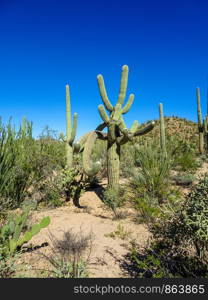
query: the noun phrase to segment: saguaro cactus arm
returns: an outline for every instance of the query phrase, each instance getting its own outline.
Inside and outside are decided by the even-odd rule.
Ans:
[[[71,130],[71,134],[68,142],[72,145],[75,139],[77,128],[77,120],[78,116],[77,113],[74,113],[73,121],[73,125]]]
[[[100,94],[104,104],[107,110],[111,112],[112,110],[113,112],[113,107],[108,98],[107,93],[105,87],[104,80],[102,75],[98,75],[97,78]]]
[[[102,131],[107,125],[105,122],[97,126],[95,130],[100,131]]]
[[[147,133],[153,129],[155,125],[155,122],[153,121],[146,126],[146,127],[139,129],[136,130],[134,134],[134,136],[139,136],[143,135]]]
[[[100,115],[105,124],[109,124],[110,120],[108,115],[107,114],[105,109],[103,105],[99,105],[98,108]]]
[[[123,108],[122,110],[122,114],[123,114],[127,113],[130,109],[133,103],[135,95],[134,97],[134,94],[130,94],[126,104]]]
[[[119,95],[118,99],[117,104],[121,104],[121,106],[124,102],[124,100],[126,96],[126,92],[128,80],[128,72],[129,70],[127,65],[124,65],[122,68],[121,80],[120,85]]]
[[[139,122],[136,120],[135,120],[130,128],[130,131],[134,134],[139,128]]]

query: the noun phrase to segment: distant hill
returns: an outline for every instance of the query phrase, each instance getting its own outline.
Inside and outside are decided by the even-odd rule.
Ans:
[[[184,118],[180,118],[176,116],[172,116],[170,117],[164,117],[165,123],[166,133],[166,137],[175,135],[176,136],[180,139],[182,140],[186,140],[195,143],[197,143],[198,139],[198,124],[195,122],[188,120]],[[154,120],[156,124],[153,130],[144,136],[142,137],[149,138],[147,139],[154,137],[154,138],[159,137],[160,133],[159,122],[159,118],[158,120]],[[142,127],[149,122],[149,121],[143,124],[142,123]]]

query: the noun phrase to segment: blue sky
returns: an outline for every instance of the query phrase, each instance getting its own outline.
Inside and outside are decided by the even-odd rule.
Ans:
[[[198,85],[201,89],[202,107],[204,114],[206,109],[206,89],[208,85],[208,2],[200,0],[163,1],[115,0],[98,1],[84,0],[69,1],[63,0],[0,0],[0,115],[6,123],[11,115],[14,123],[18,125],[24,115],[34,123],[34,135],[37,136],[47,124],[52,129],[65,132],[65,84],[70,84],[72,112],[78,112],[78,137],[84,133],[95,128],[101,121],[97,108],[102,103],[98,89],[96,75],[103,74],[109,97],[114,105],[117,99],[122,65],[127,64],[129,68],[129,79],[127,96],[131,93],[135,93],[135,101],[129,113],[124,116],[128,127],[136,119],[141,123],[145,121],[158,118],[158,103],[163,102],[165,115],[175,115],[196,121],[196,104],[195,89]]]

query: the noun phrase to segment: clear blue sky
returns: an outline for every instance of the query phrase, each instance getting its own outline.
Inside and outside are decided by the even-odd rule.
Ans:
[[[96,76],[101,73],[104,77],[107,91],[112,103],[116,102],[120,83],[121,67],[126,63],[129,67],[129,74],[128,95],[135,92],[135,100],[131,110],[125,117],[128,127],[136,119],[141,123],[145,121],[158,118],[158,103],[163,102],[165,115],[176,115],[196,121],[196,110],[195,89],[198,85],[201,89],[203,111],[205,114],[206,92],[208,80],[208,0],[176,0],[172,1],[152,0],[108,0],[102,1],[80,0],[73,1],[61,0],[0,0],[0,113],[5,124],[11,115],[14,123],[18,124],[23,116],[34,122],[34,135],[38,135],[46,125],[55,130],[65,132],[65,87],[66,83],[70,84],[72,112],[78,112],[78,136],[96,127],[101,121],[97,108],[102,103],[98,89]]]

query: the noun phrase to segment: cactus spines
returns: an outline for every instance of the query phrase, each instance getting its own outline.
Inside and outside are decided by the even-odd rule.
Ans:
[[[166,146],[165,129],[164,115],[163,112],[163,105],[161,102],[159,105],[159,109],[160,125],[160,141],[162,152],[165,156],[167,155]]]
[[[67,168],[71,168],[73,165],[73,144],[75,139],[77,128],[77,117],[78,117],[77,113],[74,113],[73,122],[73,126],[71,123],[71,112],[70,93],[69,86],[67,83],[66,88],[66,164]]]
[[[118,189],[119,185],[120,157],[120,150],[121,145],[133,140],[135,136],[143,135],[153,129],[154,125],[153,121],[144,128],[140,129],[138,121],[134,121],[130,129],[127,128],[122,115],[128,112],[130,109],[134,100],[134,94],[130,94],[128,99],[126,105],[123,106],[126,95],[127,86],[128,80],[128,74],[129,70],[127,65],[123,65],[122,70],[119,93],[117,103],[115,106],[112,105],[107,95],[105,87],[104,80],[102,75],[98,75],[97,78],[99,90],[104,106],[99,104],[98,109],[101,117],[104,123],[97,127],[96,133],[97,137],[93,134],[87,138],[83,154],[83,158],[88,159],[88,163],[86,167],[84,167],[84,172],[89,173],[87,168],[89,165],[89,158],[92,148],[85,147],[89,140],[90,145],[92,145],[96,138],[107,140],[107,164],[108,188]],[[107,126],[107,134],[100,133]],[[106,111],[107,109],[109,113],[109,116]]]
[[[200,90],[197,86],[196,90],[197,104],[197,108],[198,124],[199,140],[199,150],[200,154],[204,153],[204,128],[202,118],[201,106],[200,99]]]

